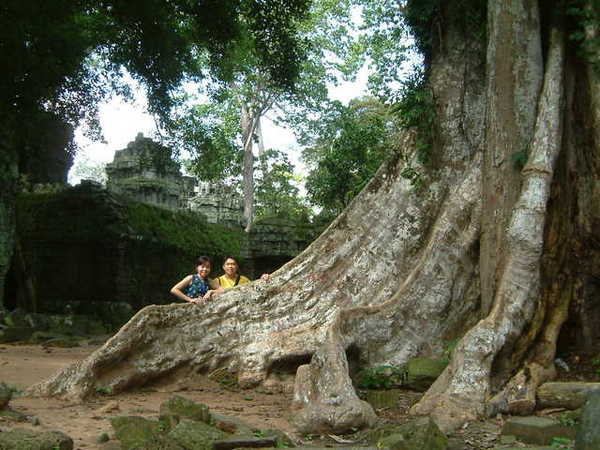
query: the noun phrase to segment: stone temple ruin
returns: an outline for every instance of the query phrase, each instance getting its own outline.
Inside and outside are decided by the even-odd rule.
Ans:
[[[242,198],[232,189],[225,185],[200,182],[193,177],[181,175],[178,163],[173,160],[171,150],[140,134],[125,148],[116,152],[112,163],[107,164],[107,189],[112,192],[129,197],[138,201],[173,210],[187,209],[203,215],[208,222],[239,228],[244,226]],[[280,218],[269,220],[262,220],[253,227],[253,231],[248,236],[248,242],[243,256],[253,261],[253,266],[260,268],[262,259],[277,259],[281,264],[295,256],[311,242],[315,230],[299,229],[297,225]]]
[[[242,226],[242,200],[234,191],[227,186],[198,181],[193,177],[181,175],[179,166],[172,158],[171,150],[138,133],[135,141],[129,143],[126,148],[115,152],[114,161],[106,165],[107,179],[107,190],[143,202],[173,210],[188,209],[204,215],[209,223],[218,223],[231,226]]]

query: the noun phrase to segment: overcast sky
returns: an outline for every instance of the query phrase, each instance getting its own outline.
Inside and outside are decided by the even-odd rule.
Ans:
[[[137,89],[135,103],[128,103],[119,98],[115,98],[100,106],[100,120],[105,142],[95,142],[85,137],[82,128],[77,128],[75,138],[80,150],[76,156],[73,168],[81,161],[87,161],[93,164],[112,162],[115,151],[125,148],[128,143],[134,140],[136,135],[140,132],[150,137],[156,132],[155,120],[145,111],[147,106],[145,97],[141,89]],[[267,120],[263,122],[263,135],[266,148],[276,148],[287,152],[290,159],[296,167],[299,174],[304,174],[304,168],[299,159],[300,155],[292,130],[279,127],[270,122],[267,115]],[[354,83],[344,82],[340,86],[330,86],[330,98],[339,100],[347,104],[352,99],[366,94],[367,69],[362,69]],[[70,170],[69,179],[70,184],[77,184],[80,180]]]

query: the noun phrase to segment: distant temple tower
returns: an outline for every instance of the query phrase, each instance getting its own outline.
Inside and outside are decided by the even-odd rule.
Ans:
[[[181,175],[178,163],[173,160],[171,149],[144,137],[140,132],[133,142],[129,143],[126,148],[115,152],[114,160],[106,166],[108,190],[134,199],[143,202],[175,210],[185,208],[189,198],[193,196],[196,183],[194,178]]]

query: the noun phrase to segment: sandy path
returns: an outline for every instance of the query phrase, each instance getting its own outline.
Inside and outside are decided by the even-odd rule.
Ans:
[[[76,403],[55,399],[45,399],[21,397],[14,398],[10,404],[11,408],[28,415],[39,417],[40,424],[36,429],[61,430],[74,439],[76,449],[100,449],[117,448],[114,441],[103,445],[96,443],[100,434],[105,432],[112,436],[112,429],[107,418],[116,415],[137,415],[154,418],[158,416],[160,404],[175,392],[208,405],[213,411],[241,418],[251,426],[262,429],[277,428],[290,433],[292,429],[287,419],[287,408],[291,400],[291,395],[278,394],[274,395],[249,390],[237,392],[224,389],[217,383],[202,377],[185,383],[180,383],[151,391],[127,393],[108,397],[99,397],[83,403]],[[45,349],[40,346],[6,345],[0,345],[0,381],[13,384],[22,389],[48,377],[63,367],[86,356],[96,348],[91,346],[66,349],[59,348]],[[29,424],[19,424],[0,418],[0,428],[23,427],[34,427]],[[106,410],[111,405],[116,405],[116,409]]]

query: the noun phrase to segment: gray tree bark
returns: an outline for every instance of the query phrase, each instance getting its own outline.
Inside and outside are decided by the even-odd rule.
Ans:
[[[412,356],[440,356],[448,342],[462,337],[450,365],[412,412],[432,415],[445,430],[495,411],[525,412],[535,406],[535,387],[552,375],[556,339],[571,306],[590,297],[582,287],[595,269],[572,268],[582,259],[600,262],[600,246],[593,234],[600,223],[600,213],[594,206],[600,198],[598,147],[593,99],[574,95],[578,88],[598,82],[593,74],[577,69],[565,51],[560,30],[545,31],[534,1],[511,2],[506,14],[490,1],[490,45],[486,45],[450,20],[442,20],[432,50],[430,79],[437,115],[431,166],[421,168],[414,157],[414,136],[407,131],[398,135],[400,153],[387,162],[363,191],[309,248],[274,274],[272,281],[259,281],[219,294],[205,307],[190,304],[146,307],[101,348],[83,361],[30,389],[31,394],[84,398],[107,386],[117,392],[169,375],[225,369],[235,374],[241,386],[287,387],[295,370],[294,406],[297,426],[304,431],[342,431],[371,424],[374,412],[353,392],[347,352],[360,367],[405,364]],[[510,166],[509,156],[526,143],[530,158],[521,173]],[[417,192],[402,175],[408,163],[423,174],[424,188]],[[548,45],[540,64],[541,36],[548,34]],[[511,45],[519,41],[529,56],[524,59]],[[516,186],[500,186],[504,176]],[[503,250],[493,262],[494,248]]]
[[[241,112],[241,124],[244,153],[242,177],[244,205],[243,215],[245,220],[245,231],[250,233],[254,216],[254,166],[253,143],[253,137],[256,126],[256,118],[250,108],[243,102]]]

